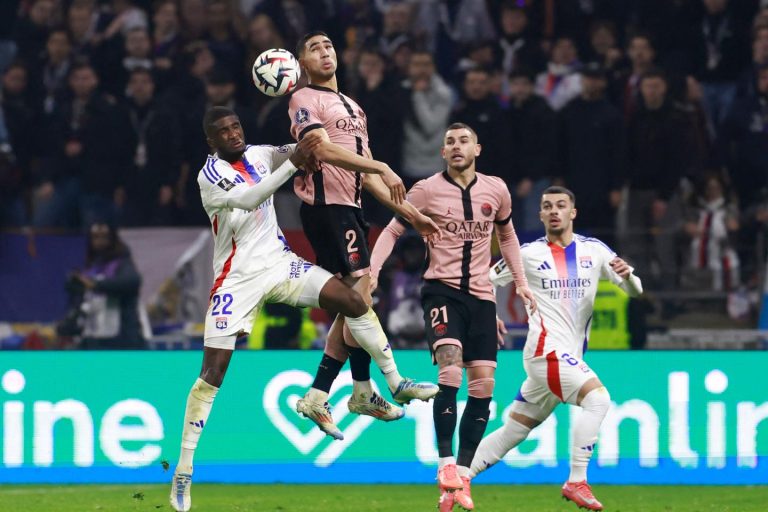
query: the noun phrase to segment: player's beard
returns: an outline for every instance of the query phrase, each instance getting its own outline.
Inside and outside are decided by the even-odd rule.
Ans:
[[[454,165],[455,164],[448,163],[448,168],[457,172],[462,173],[472,166],[474,163],[474,159],[465,159],[463,163]]]

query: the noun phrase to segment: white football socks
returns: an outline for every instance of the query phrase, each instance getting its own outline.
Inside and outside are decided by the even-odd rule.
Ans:
[[[193,468],[193,456],[202,432],[211,410],[212,405],[219,388],[213,386],[198,378],[192,387],[188,396],[185,413],[182,433],[181,454],[176,469],[176,473],[185,473],[192,474]]]
[[[605,387],[600,387],[589,392],[581,401],[582,412],[576,421],[574,427],[571,451],[571,469],[569,481],[578,482],[586,480],[587,467],[593,453],[594,446],[597,440],[601,424],[610,407],[610,395]]]
[[[499,461],[511,450],[525,440],[530,433],[531,429],[515,420],[510,418],[505,425],[497,429],[482,440],[478,446],[471,465],[469,478],[473,478]]]
[[[391,391],[394,391],[403,379],[397,369],[389,343],[376,315],[371,307],[365,314],[357,318],[345,317],[346,322],[352,335],[362,348],[368,352],[382,372]]]

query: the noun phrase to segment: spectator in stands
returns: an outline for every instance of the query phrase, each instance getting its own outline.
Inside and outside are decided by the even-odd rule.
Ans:
[[[0,4],[0,73],[4,72],[15,58],[18,50],[16,42],[14,38],[14,34],[20,0],[6,0]]]
[[[506,115],[491,92],[491,75],[486,69],[478,68],[467,71],[464,77],[461,100],[456,106],[451,116],[450,123],[461,122],[472,127],[481,141],[483,150],[477,161],[478,168],[481,172],[497,176],[505,174],[505,168],[509,161],[509,154],[506,149],[509,143],[508,125]]]
[[[545,98],[550,106],[556,111],[562,108],[572,99],[578,96],[581,91],[581,78],[578,72],[580,65],[577,50],[573,39],[566,37],[559,37],[555,42],[552,48],[549,61],[547,65],[547,71],[539,74],[536,79],[535,88],[536,93]]]
[[[688,113],[673,105],[668,96],[668,82],[666,76],[661,70],[653,69],[643,75],[640,84],[642,103],[631,119],[628,130],[628,175],[629,195],[619,237],[619,244],[641,274],[656,277],[657,284],[665,288],[673,288],[677,280],[677,258],[675,240],[682,217],[679,191],[682,178],[695,178],[702,164],[702,149],[698,145],[694,126]],[[652,261],[657,262],[660,273],[655,275],[651,269]]]
[[[176,222],[175,215],[175,189],[180,176],[182,153],[181,130],[177,115],[155,97],[155,82],[151,71],[141,68],[137,68],[131,72],[126,91],[127,100],[125,105],[132,130],[132,161],[125,182],[126,195],[121,224],[141,226],[156,225],[172,225]]]
[[[497,50],[499,63],[504,75],[508,77],[511,72],[522,69],[538,72],[544,70],[546,65],[546,57],[542,51],[538,40],[530,31],[527,9],[512,1],[506,1],[500,6],[499,17],[501,35],[497,42]]]
[[[214,0],[208,4],[208,34],[207,39],[209,47],[214,55],[218,66],[226,69],[235,76],[242,68],[242,63],[245,56],[245,48],[243,42],[243,35],[245,31],[242,20],[239,16],[234,16],[235,12],[231,2],[227,0]]]
[[[614,214],[620,202],[622,184],[621,179],[624,173],[624,133],[622,117],[617,108],[607,101],[605,94],[607,86],[607,73],[601,64],[594,62],[582,69],[582,91],[580,97],[573,99],[560,113],[560,134],[558,146],[562,171],[566,183],[579,199],[578,216],[580,225],[584,230],[597,236],[608,243],[613,237],[615,222]]]
[[[91,65],[85,63],[74,65],[70,71],[68,80],[71,97],[67,100],[59,103],[49,122],[46,148],[51,164],[40,166],[40,184],[35,193],[35,226],[65,226],[74,227],[91,224],[97,219],[113,220],[116,210],[123,203],[124,193],[122,180],[133,155],[131,151],[129,124],[121,110],[117,108],[113,99],[103,95],[98,90],[99,78]]]
[[[179,52],[181,42],[180,27],[180,23],[177,3],[173,0],[163,0],[156,4],[153,19],[153,27],[152,38],[154,45],[154,49],[155,67],[165,72],[170,71],[173,66],[173,61]]]
[[[638,107],[640,100],[639,84],[642,76],[653,66],[656,56],[654,45],[649,34],[639,32],[631,36],[627,45],[628,66],[623,70],[616,72],[610,85],[610,95],[614,103],[618,105],[627,123]]]
[[[402,154],[402,137],[400,131],[403,122],[401,108],[400,85],[387,69],[387,59],[383,54],[373,48],[364,48],[361,53],[357,65],[358,87],[351,93],[366,113],[371,152],[375,158],[384,162],[396,169],[400,166]]]
[[[390,340],[398,347],[411,347],[415,348],[424,345],[425,337],[423,314],[421,303],[421,290],[425,253],[424,244],[418,235],[414,232],[409,232],[408,236],[403,237],[398,243],[399,264],[394,268],[389,276],[389,283],[386,301],[387,310],[385,315],[387,330],[390,335]]]
[[[705,11],[701,19],[694,22],[692,30],[686,39],[692,74],[701,82],[704,94],[704,105],[712,132],[716,133],[730,108],[736,93],[736,80],[749,62],[749,48],[744,36],[748,30],[730,10],[728,0],[703,0]]]
[[[535,94],[532,77],[523,70],[513,72],[510,76],[509,137],[508,152],[511,157],[508,163],[506,173],[499,174],[507,183],[514,196],[517,205],[513,210],[513,219],[518,230],[525,231],[536,231],[540,229],[539,211],[541,191],[550,185],[555,174],[557,125],[555,113],[543,98]]]
[[[706,175],[699,185],[697,193],[688,209],[684,226],[685,232],[690,239],[689,267],[698,273],[705,272],[709,278],[708,287],[716,291],[731,291],[738,288],[740,282],[739,271],[739,260],[735,247],[739,226],[739,217],[738,206],[727,198],[724,184],[717,172]]]
[[[32,68],[33,82],[42,101],[43,113],[52,114],[67,89],[67,79],[72,63],[72,48],[69,35],[65,28],[51,30],[46,43],[45,51],[41,58],[35,60]]]
[[[408,186],[444,167],[444,162],[440,154],[445,130],[448,125],[452,104],[452,96],[450,88],[436,72],[432,54],[422,49],[412,52],[408,68],[408,79],[403,82],[403,107],[404,111],[403,134],[403,152],[402,177]]]
[[[387,58],[391,58],[395,51],[400,45],[410,43],[412,39],[410,32],[413,14],[413,5],[403,1],[403,3],[390,3],[386,6],[383,14],[382,23],[381,34],[373,40],[369,46],[376,46],[381,53]]]
[[[125,94],[125,89],[131,73],[137,69],[153,70],[154,62],[152,48],[152,43],[149,32],[144,28],[137,27],[128,31],[124,37],[124,46],[121,59],[102,67],[104,71],[99,75],[103,77],[102,90],[116,97],[122,98]]]
[[[623,57],[623,53],[618,46],[616,27],[613,22],[605,20],[598,20],[591,25],[589,33],[589,46],[585,60],[587,62],[595,62],[605,69],[607,73],[612,74],[620,63]]]
[[[181,23],[181,39],[184,43],[188,43],[204,39],[208,28],[208,22],[206,4],[205,0],[179,0],[179,11]]]
[[[73,48],[73,53],[75,57],[94,59],[98,51],[97,27],[98,15],[95,10],[93,2],[86,0],[73,1],[67,12],[67,28],[70,35]]]
[[[743,72],[739,79],[737,86],[736,97],[740,99],[746,96],[754,95],[757,87],[758,77],[758,72],[763,66],[768,65],[768,25],[756,26],[753,32],[752,49],[752,61],[750,66]]]
[[[111,225],[96,223],[89,227],[85,267],[71,275],[68,284],[69,294],[81,294],[79,317],[77,323],[81,328],[81,337],[80,348],[88,350],[127,349],[142,349],[146,347],[139,317],[139,294],[141,278],[136,269],[127,246],[120,240],[115,229]]]
[[[35,62],[39,57],[45,48],[49,32],[56,22],[56,12],[57,6],[55,0],[34,0],[29,7],[27,16],[23,16],[17,21],[15,29],[15,39],[17,46],[17,56],[22,60],[29,63]]]
[[[480,40],[495,39],[496,31],[487,7],[486,2],[474,0],[425,0],[417,3],[418,10],[415,19],[414,32],[418,39],[424,42],[428,51],[435,56],[436,68],[443,77],[449,77],[459,56],[459,52],[463,45]]]
[[[762,190],[768,186],[768,124],[768,65],[763,65],[758,72],[755,92],[736,101],[722,128],[720,140],[729,165],[733,186],[744,206],[751,205],[761,197]]]
[[[15,62],[3,74],[0,96],[2,109],[1,114],[8,132],[7,148],[0,149],[0,226],[21,226],[27,224],[27,190],[31,183],[30,169],[38,152],[38,139],[35,135],[40,124],[39,113],[29,93],[28,85],[29,81],[27,69],[21,62]]]

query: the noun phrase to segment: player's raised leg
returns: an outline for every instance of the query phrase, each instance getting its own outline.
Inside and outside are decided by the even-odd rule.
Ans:
[[[348,403],[348,407],[351,412],[358,414],[368,415],[384,421],[390,421],[402,418],[405,414],[402,409],[384,399],[381,395],[374,390],[370,378],[370,365],[372,357],[356,340],[345,321],[343,329],[344,344],[350,355],[350,368],[353,380],[353,392]],[[372,301],[369,288],[370,276],[366,273],[352,283],[352,287],[370,307]],[[385,375],[388,381],[393,380],[397,384],[403,379],[396,371]],[[350,284],[351,278],[349,275],[345,280],[346,284]]]
[[[563,485],[561,493],[564,498],[573,502],[580,507],[597,511],[603,510],[603,506],[593,495],[590,487],[587,483],[587,467],[592,455],[601,424],[611,405],[610,395],[598,378],[594,377],[582,385],[576,398],[576,404],[582,407],[582,412],[575,424],[571,450],[571,471],[567,482]]]
[[[318,366],[313,384],[303,398],[298,400],[296,406],[297,412],[312,420],[323,432],[337,440],[343,439],[343,435],[333,421],[328,400],[329,393],[333,382],[349,356],[343,344],[342,335],[343,317],[339,315],[334,321],[329,331],[323,356]]]
[[[407,403],[414,399],[418,399],[426,401],[435,396],[439,390],[438,386],[430,383],[418,383],[402,377],[399,373],[387,338],[374,311],[355,290],[345,286],[339,279],[331,279],[322,288],[319,299],[321,307],[332,310],[338,311],[345,316],[345,321],[355,339],[371,356],[380,368],[396,401],[400,403]]]
[[[529,401],[524,395],[524,390],[536,389],[534,383],[528,379],[523,385],[510,409],[509,416],[504,425],[482,439],[473,458],[470,470],[470,478],[474,478],[480,473],[488,469],[502,459],[506,454],[525,440],[533,429],[546,420],[560,400],[548,395],[539,404],[533,403],[533,397],[537,396],[536,392],[528,394]],[[539,392],[539,396],[544,393]]]
[[[206,424],[216,395],[222,383],[230,361],[235,343],[235,335],[216,338],[210,338],[206,339],[204,350],[203,365],[200,375],[193,385],[187,399],[182,434],[181,451],[179,461],[175,469],[169,499],[172,508],[179,512],[188,512],[191,507],[191,488],[193,469],[193,458],[199,439]]]

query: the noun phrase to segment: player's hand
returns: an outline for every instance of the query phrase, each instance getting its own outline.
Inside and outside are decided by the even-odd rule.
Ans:
[[[616,256],[609,264],[613,271],[625,280],[631,276],[632,268],[622,259]]]
[[[303,166],[309,161],[313,151],[317,146],[323,142],[322,136],[318,133],[318,130],[313,130],[306,134],[297,144],[295,152],[291,155],[290,159],[294,166],[299,167]]]
[[[378,277],[371,274],[369,280],[369,295],[373,295],[378,285]]]
[[[437,242],[442,239],[442,233],[438,225],[429,217],[419,212],[418,212],[411,222],[413,227],[424,239],[428,244],[433,245]]]
[[[498,348],[501,349],[504,347],[504,335],[508,332],[506,328],[505,324],[497,315],[496,320],[497,328],[497,332]]]
[[[406,193],[405,187],[401,178],[387,165],[385,171],[380,175],[382,180],[390,191],[390,198],[394,203],[399,205],[404,202]]]
[[[537,309],[537,304],[533,294],[528,287],[516,287],[516,294],[522,298],[525,305],[529,307],[529,314],[533,314]]]

